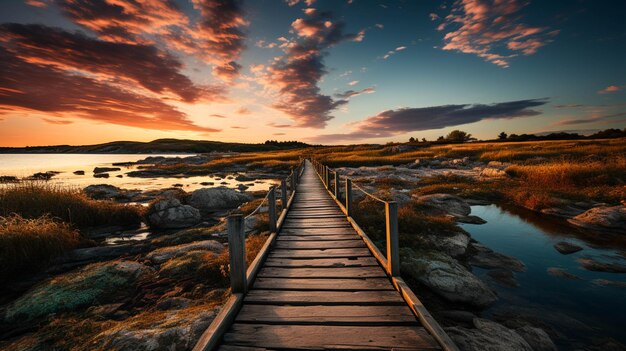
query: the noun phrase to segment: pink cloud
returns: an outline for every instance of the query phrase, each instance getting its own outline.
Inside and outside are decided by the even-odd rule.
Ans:
[[[611,85],[597,92],[600,94],[607,94],[617,92],[621,90],[622,89],[618,86],[615,85]]]

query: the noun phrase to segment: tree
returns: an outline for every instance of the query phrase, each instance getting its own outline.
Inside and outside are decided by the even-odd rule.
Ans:
[[[448,141],[455,142],[464,142],[472,140],[477,140],[471,136],[471,134],[465,132],[460,130],[453,130],[447,135],[445,139]]]
[[[427,142],[427,139],[426,138],[422,138],[422,142]]]
[[[441,141],[445,140],[444,136],[439,136],[437,139],[437,141]]]
[[[416,140],[414,137],[410,137],[409,139],[409,143],[413,143],[417,141]]]
[[[503,132],[501,132],[498,136],[499,139],[502,140],[506,140],[508,136],[507,133]]]

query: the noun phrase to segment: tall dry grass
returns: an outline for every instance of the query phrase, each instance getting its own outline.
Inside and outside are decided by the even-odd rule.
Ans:
[[[44,216],[34,219],[27,219],[15,214],[7,217],[0,217],[0,280],[10,278],[22,273],[28,273],[43,267],[52,259],[62,254],[67,250],[77,247],[81,239],[80,234],[68,224],[53,219],[49,216]]]
[[[80,228],[92,226],[107,225],[136,225],[140,224],[144,209],[140,206],[126,205],[120,204],[110,201],[101,201],[91,199],[78,190],[42,182],[23,182],[15,184],[10,184],[0,187],[0,216],[9,216],[13,214],[17,214],[25,218],[34,219],[47,215],[54,217]]]

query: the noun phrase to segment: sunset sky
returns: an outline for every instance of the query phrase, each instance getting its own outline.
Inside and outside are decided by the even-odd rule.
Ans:
[[[527,1],[523,0],[460,0],[456,1],[282,0],[1,0],[0,9],[0,146],[98,143],[117,140],[147,141],[159,138],[178,138],[246,142],[261,142],[268,139],[303,141],[313,143],[351,143],[405,141],[411,136],[432,139],[458,128],[482,139],[495,138],[500,131],[518,134],[568,130],[586,134],[600,129],[626,127],[626,1],[618,0]]]

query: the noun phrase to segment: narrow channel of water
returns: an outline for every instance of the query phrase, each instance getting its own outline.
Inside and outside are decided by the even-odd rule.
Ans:
[[[601,339],[611,337],[626,345],[624,329],[626,322],[626,287],[600,285],[604,280],[626,283],[626,274],[589,271],[581,267],[577,260],[584,257],[590,257],[599,261],[625,264],[623,238],[580,232],[556,220],[542,220],[538,216],[515,214],[494,205],[472,207],[472,213],[488,221],[482,225],[462,224],[463,228],[476,240],[495,251],[515,257],[525,263],[526,271],[515,274],[520,287],[509,288],[498,285],[486,277],[487,270],[474,268],[474,272],[496,290],[501,299],[486,312],[492,316],[505,315],[541,320],[563,336],[554,341],[565,350],[597,342]],[[583,247],[582,251],[568,255],[561,254],[552,246],[560,241],[567,241]],[[553,267],[559,268],[580,278],[572,279],[550,275],[547,270]]]

